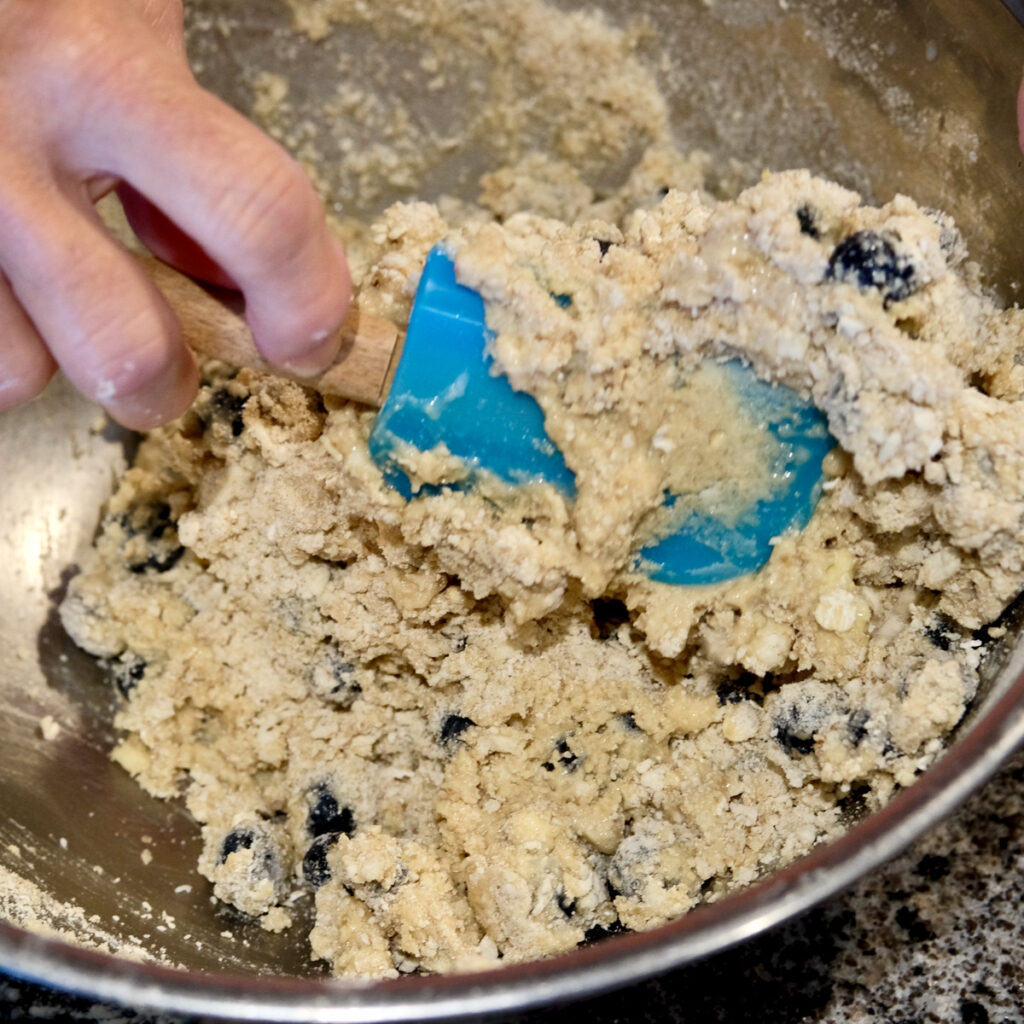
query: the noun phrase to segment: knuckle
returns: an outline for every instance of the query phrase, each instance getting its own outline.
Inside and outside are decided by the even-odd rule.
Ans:
[[[14,24],[0,51],[11,58],[12,80],[22,80],[30,84],[29,95],[42,117],[58,125],[85,118],[96,119],[122,103],[130,103],[153,71],[153,61],[160,48],[147,45],[138,25],[117,4],[83,4],[68,0],[50,0],[44,4],[35,0],[15,0]],[[39,55],[45,53],[46,60],[40,64]],[[8,33],[6,21],[0,35]]]
[[[259,276],[290,264],[300,257],[305,248],[318,206],[313,190],[301,168],[284,155],[272,151],[262,154],[257,164],[238,164],[251,167],[243,181],[235,180],[222,191],[215,204],[216,216],[225,234],[225,244],[234,257],[232,264],[248,275]]]
[[[5,69],[5,83],[14,87],[24,85],[17,93],[23,102],[32,100],[39,116],[75,114],[84,105],[105,94],[131,92],[123,86],[127,70],[134,65],[141,72],[149,55],[140,51],[136,36],[126,24],[115,4],[80,4],[72,0],[6,0],[0,7],[0,65]]]
[[[55,69],[78,86],[88,82],[88,77],[107,65],[116,37],[111,37],[104,19],[95,17],[81,16],[84,12],[82,8],[59,1],[55,3],[29,4],[32,12],[20,19],[20,31],[17,38],[11,40],[11,48],[20,51],[28,59],[36,59],[40,51],[47,54],[47,65]]]

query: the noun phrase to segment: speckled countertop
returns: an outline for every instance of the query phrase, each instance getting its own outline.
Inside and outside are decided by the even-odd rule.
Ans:
[[[637,986],[564,1007],[490,1020],[506,1024],[561,1024],[578,1018],[592,1024],[867,1024],[1016,1024],[1024,1021],[1024,753],[1013,760],[957,814],[915,844],[907,853],[854,888],[790,923],[733,950]],[[148,1015],[71,998],[0,976],[0,1020],[74,1020],[118,1024],[186,1024],[184,1018]]]

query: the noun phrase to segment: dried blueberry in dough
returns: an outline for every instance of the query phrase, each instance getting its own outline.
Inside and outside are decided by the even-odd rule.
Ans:
[[[962,639],[962,633],[958,626],[945,616],[938,614],[926,626],[924,632],[929,643],[939,650],[945,652],[949,652],[953,645]]]
[[[864,708],[859,708],[851,713],[847,721],[847,736],[851,746],[855,748],[859,746],[868,734],[868,723],[870,719],[870,712]]]
[[[577,900],[569,898],[563,889],[559,889],[556,895],[556,902],[559,909],[566,918],[572,918],[576,911],[578,903]]]
[[[578,945],[583,946],[602,941],[615,935],[623,934],[629,931],[617,918],[605,925],[597,924],[587,929],[584,935],[584,940]]]
[[[145,675],[147,664],[143,658],[131,652],[125,652],[119,659],[111,664],[110,668],[112,681],[119,694],[127,700]]]
[[[464,743],[463,734],[470,728],[477,724],[471,719],[464,716],[452,713],[447,715],[442,722],[438,736],[438,742],[446,751],[453,752]]]
[[[794,707],[788,707],[786,711],[775,718],[772,723],[772,734],[782,749],[791,756],[804,756],[811,753],[814,748],[814,730],[799,715]]]
[[[563,736],[558,739],[554,746],[552,757],[541,766],[547,771],[554,771],[556,767],[560,767],[565,773],[574,773],[579,767],[582,760],[581,756],[574,752],[570,746],[567,737]]]
[[[205,402],[198,402],[196,412],[207,426],[213,429],[219,428],[236,438],[242,434],[244,428],[243,411],[249,396],[235,394],[223,387],[213,391]]]
[[[840,711],[838,698],[832,687],[820,682],[791,682],[778,691],[772,704],[771,734],[782,749],[792,757],[805,757],[814,750],[816,737]]]
[[[357,680],[358,670],[352,662],[344,658],[336,646],[330,644],[309,671],[308,681],[310,690],[313,695],[326,703],[342,709],[350,708],[363,689]]]
[[[240,826],[233,829],[224,837],[217,860],[218,865],[226,862],[229,856],[241,850],[247,850],[251,848],[255,840],[255,832],[253,828],[246,826]]]
[[[802,234],[816,240],[820,238],[820,230],[815,212],[809,204],[805,203],[797,209],[796,214]]]
[[[763,704],[765,691],[771,689],[771,673],[764,677],[759,677],[747,672],[742,672],[737,675],[732,673],[717,684],[716,691],[716,696],[720,705],[735,704],[750,700],[759,705]]]
[[[336,844],[341,833],[337,832],[330,832],[316,837],[307,849],[302,862],[302,872],[304,880],[314,888],[318,888],[330,881],[331,875],[327,854],[330,848]]]
[[[881,293],[886,306],[909,298],[918,288],[917,276],[912,262],[898,253],[888,238],[871,230],[861,230],[842,240],[832,252],[827,269],[827,279],[852,284],[863,292],[874,288]]]
[[[259,820],[237,822],[220,840],[208,874],[214,884],[214,894],[220,899],[253,916],[260,916],[287,896],[290,871],[288,848],[281,828],[273,823]]]
[[[342,834],[350,836],[355,832],[355,821],[352,809],[340,804],[326,781],[320,781],[307,794],[308,812],[306,826],[308,832],[313,838],[329,834]]]
[[[185,549],[180,543],[169,505],[162,502],[135,506],[122,515],[121,520],[125,536],[123,551],[126,566],[130,572],[137,574],[150,573],[162,574],[174,568],[185,553]]]

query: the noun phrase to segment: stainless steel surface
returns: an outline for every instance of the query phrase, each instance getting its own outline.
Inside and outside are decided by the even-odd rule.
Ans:
[[[65,639],[52,611],[68,571],[92,536],[103,499],[132,439],[108,430],[93,432],[96,412],[58,383],[35,405],[0,417],[0,753],[0,869],[36,882],[59,905],[51,917],[107,944],[146,949],[172,966],[155,966],[85,950],[0,922],[0,966],[49,983],[130,1004],[245,1019],[343,1021],[408,1020],[530,1005],[624,983],[741,941],[809,906],[890,857],[982,783],[1024,735],[1024,608],[1009,615],[1007,638],[989,648],[986,687],[948,754],[915,785],[842,839],[742,893],[648,934],[624,935],[563,957],[468,978],[412,978],[367,987],[328,982],[309,964],[299,929],[276,937],[209,903],[207,886],[193,871],[198,844],[193,826],[180,808],[147,798],[106,756],[111,744],[106,690],[93,663]],[[882,200],[901,190],[954,214],[998,291],[1013,299],[1024,262],[1024,191],[1014,123],[1014,97],[1024,53],[1024,33],[998,0],[911,0],[857,4],[804,0],[718,0],[714,2],[607,4],[612,19],[648,15],[658,30],[644,44],[672,96],[678,135],[724,162],[735,156],[748,176],[761,167],[811,166]],[[193,52],[204,80],[248,110],[254,72],[265,67],[289,72],[296,118],[320,118],[324,152],[359,125],[322,123],[324,103],[334,87],[340,50],[348,54],[348,69],[382,88],[417,93],[417,81],[383,74],[387,67],[415,65],[416,39],[376,41],[360,30],[312,47],[291,37],[278,0],[199,0],[191,5]],[[471,195],[474,175],[496,158],[484,138],[425,167],[416,191],[425,197],[449,187]],[[335,200],[346,213],[366,215],[401,192],[393,188],[369,197],[334,179]],[[413,107],[425,121],[470,123],[472,112],[454,92],[441,103]],[[43,740],[38,721],[48,714],[62,726],[56,738]]]

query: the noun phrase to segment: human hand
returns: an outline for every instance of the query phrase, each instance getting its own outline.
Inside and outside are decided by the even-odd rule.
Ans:
[[[350,283],[343,250],[326,225],[322,208],[306,176],[284,151],[240,115],[194,83],[184,52],[181,0],[0,0],[0,321],[0,411],[31,399],[43,389],[58,365],[77,388],[129,428],[146,429],[182,414],[197,393],[197,370],[170,309],[134,260],[108,235],[92,204],[116,186],[137,233],[155,254],[187,272],[239,289],[245,297],[246,316],[258,347],[267,359],[301,375],[323,369],[336,354],[336,331],[349,303]]]

